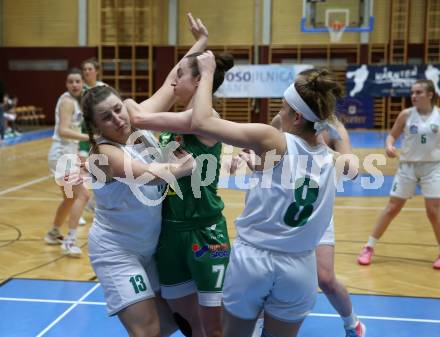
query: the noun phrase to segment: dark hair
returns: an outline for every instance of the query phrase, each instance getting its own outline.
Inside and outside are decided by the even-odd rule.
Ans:
[[[413,84],[423,84],[425,88],[425,90],[429,93],[430,91],[433,95],[431,99],[431,104],[434,106],[436,104],[438,96],[437,95],[435,88],[435,86],[432,80],[424,79],[419,79]]]
[[[320,120],[333,120],[337,100],[342,97],[342,88],[331,75],[328,70],[309,69],[300,73],[295,82],[295,87],[301,97],[317,116]],[[308,128],[313,129],[313,122],[308,122]]]
[[[213,80],[213,94],[220,87],[224,80],[225,74],[229,69],[233,67],[234,63],[234,59],[232,54],[226,52],[218,55],[215,55],[216,67]],[[191,54],[187,56],[189,62],[189,66],[192,72],[192,76],[195,77],[199,75],[199,71],[196,58],[202,54],[201,52],[197,52]]]
[[[72,68],[70,68],[67,72],[67,76],[65,77],[69,77],[68,76],[73,74],[77,74],[81,76],[82,76],[81,70],[79,68],[75,67]]]
[[[83,69],[86,63],[87,64],[92,64],[94,68],[98,71],[100,68],[98,61],[97,62],[96,58],[92,57],[93,58],[89,58],[81,62],[81,69]]]
[[[81,107],[83,114],[85,127],[88,134],[92,152],[95,153],[99,153],[99,149],[94,137],[95,134],[98,133],[94,120],[95,107],[104,100],[112,94],[120,98],[119,93],[113,88],[109,86],[98,86],[88,90],[84,95],[81,101]]]

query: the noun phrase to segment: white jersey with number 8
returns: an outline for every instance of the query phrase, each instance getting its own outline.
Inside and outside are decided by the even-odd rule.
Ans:
[[[252,181],[260,181],[247,192],[245,208],[241,216],[236,219],[236,223],[238,235],[241,239],[259,248],[289,253],[303,252],[315,249],[332,218],[335,195],[335,184],[333,158],[326,146],[322,145],[311,147],[302,139],[294,135],[286,133],[287,151],[281,160],[273,169],[264,171],[254,171],[251,176]]]

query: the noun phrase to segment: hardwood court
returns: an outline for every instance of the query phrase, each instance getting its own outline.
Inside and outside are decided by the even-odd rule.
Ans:
[[[47,155],[50,145],[50,139],[43,139],[0,149],[0,283],[13,277],[69,280],[90,280],[95,278],[87,256],[87,234],[92,218],[91,213],[86,213],[87,225],[78,229],[79,244],[82,248],[84,256],[78,260],[62,256],[59,246],[47,246],[43,240],[61,196],[58,188],[49,174],[47,163]],[[439,252],[429,223],[424,212],[423,198],[418,196],[409,201],[377,246],[373,264],[368,267],[357,266],[356,257],[366,240],[374,222],[387,201],[387,197],[373,197],[351,196],[337,198],[335,209],[335,222],[337,242],[335,263],[337,274],[353,293],[383,294],[440,298],[440,272],[432,269],[431,264]],[[220,193],[226,203],[225,214],[228,221],[231,237],[235,237],[233,220],[243,209],[244,193],[237,190],[220,189]],[[369,153],[383,153],[383,149],[362,149],[358,151],[361,157]],[[390,162],[384,173],[392,174],[396,162]]]

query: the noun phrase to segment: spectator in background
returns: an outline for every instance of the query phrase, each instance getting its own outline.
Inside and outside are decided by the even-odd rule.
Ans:
[[[2,127],[5,139],[12,136],[16,136],[20,135],[16,124],[17,118],[15,111],[15,107],[17,106],[18,100],[17,96],[8,95],[6,92],[3,96],[3,109]]]

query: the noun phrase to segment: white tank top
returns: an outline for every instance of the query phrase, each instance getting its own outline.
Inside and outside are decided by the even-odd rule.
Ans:
[[[244,212],[236,219],[237,233],[240,238],[260,248],[291,253],[314,250],[332,219],[335,194],[334,166],[332,156],[323,144],[312,148],[302,139],[294,135],[286,133],[287,151],[280,162],[271,171],[254,171],[250,179],[258,179],[261,183],[247,191]],[[272,175],[271,188],[263,188],[262,182]],[[319,186],[319,188],[307,188],[310,186]]]
[[[106,86],[108,85],[101,81],[96,81],[96,83],[94,87],[89,86],[85,82],[83,86],[84,90],[85,91],[86,91],[92,88],[100,86]]]
[[[416,107],[411,107],[404,129],[404,136],[401,150],[400,161],[407,162],[435,162],[440,161],[440,115],[437,107],[434,107],[430,115],[424,118],[418,113]]]
[[[78,143],[78,140],[62,138],[59,134],[60,118],[60,107],[61,103],[66,97],[70,97],[74,103],[74,112],[72,115],[70,123],[69,128],[76,132],[81,133],[82,114],[78,100],[74,97],[68,92],[64,92],[59,98],[56,105],[55,110],[55,124],[54,133],[52,139],[58,141],[65,143]]]
[[[89,235],[97,242],[107,249],[113,249],[123,250],[146,256],[154,254],[157,244],[161,228],[162,215],[161,217],[162,207],[161,202],[156,206],[147,206],[138,200],[128,185],[122,182],[115,180],[106,183],[102,188],[94,190],[96,202],[95,217]],[[147,131],[142,131],[145,138],[142,143],[131,145],[124,145],[112,142],[102,138],[97,141],[98,145],[105,143],[115,145],[133,158],[146,163],[150,163],[154,161],[150,156],[142,157],[140,153],[147,148],[152,146],[159,151],[161,151],[153,135]],[[139,187],[142,194],[151,200],[160,200],[163,194],[163,186],[145,185]]]

